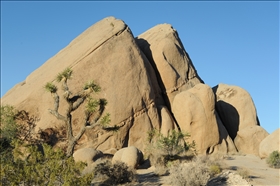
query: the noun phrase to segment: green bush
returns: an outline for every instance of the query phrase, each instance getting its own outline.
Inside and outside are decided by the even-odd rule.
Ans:
[[[93,178],[93,173],[84,175],[82,175],[82,171],[86,165],[85,163],[75,163],[73,157],[67,158],[64,152],[59,149],[55,151],[49,145],[43,144],[40,150],[40,146],[30,145],[24,145],[15,140],[13,143],[14,147],[13,151],[13,155],[8,160],[4,161],[1,160],[1,185],[66,185],[89,185]]]
[[[275,168],[280,168],[280,152],[278,151],[274,151],[267,157],[266,161],[269,166]]]
[[[23,111],[18,112],[11,106],[7,105],[5,106],[1,106],[1,128],[0,143],[1,147],[0,152],[0,162],[1,166],[0,173],[0,185],[25,185],[29,186],[46,185],[89,185],[93,177],[93,173],[82,175],[82,171],[87,164],[82,163],[75,163],[73,157],[67,158],[64,152],[60,149],[56,150],[45,144],[41,144],[32,137],[30,131],[35,125],[33,117],[29,117],[27,112]],[[24,126],[24,122],[26,119],[29,126]],[[23,122],[19,124],[16,122]]]
[[[98,164],[97,164],[94,170],[95,174],[95,182],[102,182],[102,184],[108,185],[112,185],[128,183],[135,181],[135,175],[134,170],[128,167],[125,163],[121,162],[117,162],[113,164],[110,160],[107,160]]]
[[[16,113],[15,108],[9,105],[4,105],[6,106],[1,106],[1,118],[0,123],[1,121],[0,127],[1,151],[2,151],[3,144],[6,140],[6,142],[10,142],[16,137],[17,131],[17,127],[15,117]]]
[[[221,169],[219,165],[220,164],[213,164],[209,166],[210,177],[211,176],[212,177],[220,173],[221,173]]]
[[[194,142],[191,143],[187,142],[190,136],[189,134],[181,132],[181,131],[172,130],[167,136],[165,136],[158,131],[156,130],[151,130],[148,134],[148,140],[150,143],[147,148],[146,151],[147,151],[147,155],[153,165],[164,166],[166,166],[169,161],[173,161],[179,159],[180,159],[180,155],[182,155],[185,151],[185,153],[191,150],[195,151],[195,146]]]

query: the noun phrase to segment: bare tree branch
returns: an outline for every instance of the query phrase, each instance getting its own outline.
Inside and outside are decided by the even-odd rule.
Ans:
[[[53,115],[58,119],[60,120],[67,121],[65,117],[58,113],[57,111],[49,109],[49,112]]]
[[[79,108],[80,105],[85,101],[86,97],[85,96],[81,97],[79,95],[79,98],[74,102],[73,106],[72,111],[74,111],[78,108]]]

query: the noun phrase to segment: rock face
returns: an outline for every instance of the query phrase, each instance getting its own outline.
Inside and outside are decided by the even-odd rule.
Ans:
[[[122,162],[126,163],[129,167],[136,168],[143,160],[143,155],[141,151],[135,147],[133,146],[128,146],[130,147],[126,147],[119,150],[114,154],[112,161],[112,163],[115,163],[119,161]]]
[[[269,156],[269,154],[273,152],[274,151],[279,151],[280,153],[280,128],[274,131],[274,132],[270,134],[265,138],[262,140],[259,146],[259,155],[261,158],[265,158]]]
[[[260,142],[269,134],[260,126],[258,119],[255,106],[251,97],[249,93],[240,87],[236,86],[232,86],[224,84],[220,84],[213,88],[216,95],[216,108],[219,116],[229,135],[233,141],[238,151],[245,153],[258,155],[259,147]]]
[[[177,32],[171,25],[167,24],[160,24],[150,29],[137,37],[136,40],[137,44],[147,57],[150,62],[154,68],[156,72],[157,78],[161,89],[162,89],[167,106],[172,109],[172,103],[175,96],[180,92],[188,89],[199,83],[203,82],[198,75],[192,63],[181,42]]]
[[[182,131],[191,133],[191,142],[193,139],[196,143],[197,152],[201,153],[212,153],[215,147],[219,141],[219,132],[217,122],[215,116],[215,100],[214,95],[211,88],[207,85],[203,84],[198,84],[191,89],[182,92],[176,95],[173,102],[173,112],[176,119]]]
[[[220,153],[224,154],[229,153],[236,153],[237,151],[237,150],[234,143],[228,133],[219,116],[215,111],[215,114],[219,130],[219,134],[220,140],[219,138],[219,143],[215,148],[215,152],[213,153]]]
[[[219,85],[213,88],[216,95],[216,108],[219,115],[231,138],[234,140],[236,136],[238,131],[243,129],[249,126],[255,126],[259,124],[257,117],[256,110],[255,106],[249,93],[240,87],[223,84],[219,84]]]
[[[234,140],[234,142],[238,150],[239,151],[243,153],[250,154],[259,155],[259,146],[262,140],[268,136],[268,134],[266,130],[259,126],[249,126],[239,131],[238,132],[236,137]]]
[[[161,124],[160,130],[161,134],[165,135],[163,136],[168,136],[169,132],[171,132],[173,130],[177,129],[176,123],[175,122],[168,109],[166,108],[168,107],[163,106],[159,108],[160,112]]]
[[[19,84],[3,97],[3,102],[6,104],[16,105],[17,108],[23,109],[37,116],[40,120],[37,124],[37,128],[43,128],[54,127],[54,125],[62,126],[63,124],[48,112],[48,109],[53,107],[53,101],[51,95],[42,88],[46,83],[55,79],[56,75],[67,67],[72,67],[74,77],[69,82],[70,91],[75,92],[81,91],[83,84],[92,79],[96,81],[103,89],[97,96],[101,98],[105,98],[108,102],[105,112],[110,113],[111,121],[111,125],[122,126],[116,135],[96,129],[88,130],[85,135],[80,141],[81,144],[86,143],[103,151],[111,148],[115,148],[119,149],[128,145],[134,145],[142,149],[145,141],[145,136],[148,131],[153,128],[159,129],[160,125],[160,120],[157,108],[157,105],[164,105],[157,82],[154,71],[148,60],[139,49],[131,32],[127,25],[122,21],[112,17],[108,17],[90,27],[74,40],[66,47],[27,77],[25,83]],[[79,108],[73,114],[73,119],[74,132],[79,129],[79,125],[83,119],[84,110]],[[65,113],[65,103],[61,102],[59,110],[61,113]],[[63,95],[61,90],[58,94]],[[58,84],[58,88],[62,87]]]
[[[73,78],[68,83],[70,91],[74,94],[82,90],[83,85],[90,80],[94,80],[101,88],[101,92],[95,95],[96,98],[105,98],[108,103],[104,113],[110,113],[111,126],[120,127],[117,132],[109,132],[96,127],[86,131],[75,147],[77,158],[78,149],[85,150],[89,148],[96,149],[109,154],[114,154],[116,149],[131,146],[143,151],[147,143],[148,132],[152,129],[157,129],[166,137],[171,130],[181,130],[191,133],[191,140],[195,140],[198,152],[205,153],[221,152],[225,153],[237,151],[235,147],[244,148],[239,142],[251,144],[251,141],[262,139],[258,138],[248,139],[245,134],[248,129],[253,134],[256,134],[249,127],[255,127],[259,125],[254,104],[249,94],[243,89],[239,87],[220,84],[212,89],[201,80],[178,35],[177,31],[168,24],[161,24],[152,28],[135,38],[129,28],[124,22],[113,17],[107,17],[90,27],[77,37],[67,46],[29,75],[24,82],[18,84],[5,95],[1,99],[3,105],[7,104],[15,106],[18,110],[25,110],[31,116],[38,118],[36,132],[40,129],[60,132],[65,130],[64,124],[49,113],[48,109],[54,109],[53,97],[42,88],[48,82],[53,82],[59,88],[58,93],[61,97],[63,93],[60,85],[54,81],[58,73],[69,67],[73,70]],[[73,132],[75,136],[83,123],[85,103],[72,113]],[[64,99],[60,99],[59,113],[65,114],[67,104]],[[265,136],[265,132],[257,131],[259,135]]]

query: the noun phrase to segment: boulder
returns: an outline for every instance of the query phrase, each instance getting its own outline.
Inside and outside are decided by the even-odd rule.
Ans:
[[[280,128],[279,128],[273,132],[266,137],[262,140],[259,146],[259,154],[260,158],[265,158],[269,156],[273,151],[279,151],[280,153]]]
[[[219,132],[219,143],[216,147],[215,145],[215,149],[214,153],[222,154],[226,154],[228,153],[233,154],[237,152],[237,150],[234,143],[229,135],[220,118],[217,112],[215,112],[215,114],[218,126]]]
[[[67,46],[29,75],[24,82],[17,85],[6,94],[1,100],[3,104],[7,104],[14,105],[17,109],[24,110],[40,119],[37,123],[36,129],[57,128],[63,129],[64,125],[63,121],[57,120],[54,116],[49,113],[48,109],[53,109],[53,99],[50,93],[46,92],[43,87],[47,82],[54,82],[58,88],[58,94],[62,97],[63,93],[61,89],[61,85],[54,81],[58,73],[69,67],[73,70],[73,78],[68,81],[70,91],[74,94],[82,90],[84,84],[90,80],[94,80],[97,84],[101,86],[101,92],[93,96],[106,99],[108,103],[104,112],[110,114],[111,121],[110,125],[120,127],[118,133],[113,133],[102,130],[98,128],[88,129],[79,142],[75,149],[91,145],[95,148],[102,151],[112,148],[119,149],[124,146],[133,145],[141,149],[144,148],[145,137],[148,131],[154,128],[159,129],[161,119],[159,115],[157,105],[165,105],[158,84],[154,70],[146,57],[139,48],[129,27],[121,20],[111,17],[107,17],[90,27],[76,38]],[[83,124],[84,108],[85,103],[72,113],[74,136],[79,131],[80,127]],[[59,113],[64,114],[67,106],[66,102],[61,97],[60,101]]]
[[[261,141],[269,135],[267,131],[260,126],[254,125],[256,126],[249,126],[238,131],[236,138],[234,139],[234,143],[238,151],[247,154],[253,154],[258,156],[259,154],[259,148]]]
[[[255,106],[251,97],[249,93],[245,90],[240,87],[223,84],[220,84],[213,88],[216,96],[216,109],[220,117],[222,122],[227,130],[231,138],[234,140],[236,136],[238,131],[245,128],[249,126],[255,126],[260,125],[258,120]]]
[[[201,154],[209,154],[213,153],[215,147],[219,142],[219,132],[218,125],[216,120],[215,111],[215,102],[214,95],[212,89],[208,85],[202,84],[197,84],[192,88],[186,91],[184,91],[176,95],[173,102],[173,112],[176,119],[180,128],[184,132],[188,132],[191,136],[190,141],[194,140],[196,144],[196,150]]]
[[[146,56],[154,68],[155,69],[159,85],[163,92],[166,103],[168,107],[172,112],[172,105],[175,95],[182,91],[186,90],[190,88],[199,83],[203,82],[198,75],[194,66],[183,46],[176,30],[169,24],[159,24],[143,33],[139,35],[136,39],[137,44]]]
[[[119,150],[115,153],[112,159],[112,163],[121,162],[122,162],[126,163],[129,167],[136,168],[143,160],[143,155],[141,151],[134,146],[128,146],[130,147],[126,147]]]
[[[175,122],[169,111],[166,106],[159,106],[159,110],[161,121],[160,133],[164,135],[162,136],[168,136],[169,132],[171,132],[173,130],[177,129],[176,123]]]
[[[103,155],[104,154],[100,151],[93,148],[83,148],[79,149],[73,153],[73,155],[75,162],[76,162],[80,161],[85,162],[89,165],[96,161],[98,159],[102,157]]]

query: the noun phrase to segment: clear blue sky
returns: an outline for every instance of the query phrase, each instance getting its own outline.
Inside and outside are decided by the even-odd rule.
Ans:
[[[103,18],[113,16],[124,21],[131,29],[135,37],[154,26],[163,23],[169,23],[177,30],[184,46],[191,58],[201,78],[212,87],[220,83],[240,86],[250,93],[256,106],[261,125],[270,133],[279,127],[279,2],[239,2],[235,1],[229,2],[201,2],[164,1],[150,2],[146,1],[140,2],[83,2],[67,1],[57,2],[53,1],[39,2],[32,1],[26,2],[1,2],[1,97],[16,84],[24,80],[27,76],[60,50],[66,46],[76,37],[86,29]]]

